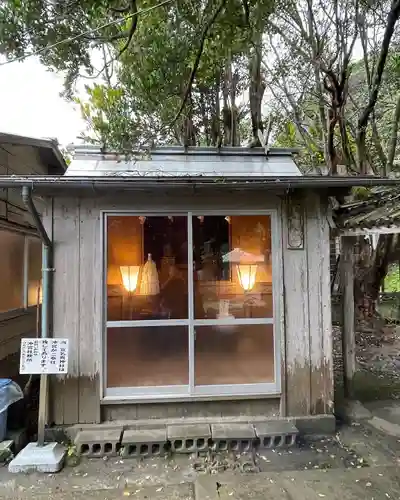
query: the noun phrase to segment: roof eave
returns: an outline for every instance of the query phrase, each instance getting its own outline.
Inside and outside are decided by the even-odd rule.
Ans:
[[[0,144],[7,144],[19,146],[29,146],[40,149],[49,149],[53,154],[58,164],[59,168],[52,168],[58,174],[64,173],[67,169],[67,165],[65,160],[58,146],[58,141],[55,139],[50,139],[36,138],[25,136],[0,132]]]
[[[125,190],[135,190],[164,188],[177,189],[184,187],[226,187],[232,189],[310,189],[349,188],[356,186],[400,185],[400,179],[372,177],[326,177],[318,176],[272,177],[254,178],[234,177],[219,178],[203,176],[191,177],[187,176],[173,177],[144,177],[122,176],[108,177],[38,176],[0,176],[0,187],[18,188],[26,185],[42,189],[53,189],[57,188],[66,189],[93,189],[110,190],[114,189]]]

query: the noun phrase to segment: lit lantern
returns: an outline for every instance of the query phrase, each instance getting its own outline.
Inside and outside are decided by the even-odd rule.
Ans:
[[[140,266],[134,266],[120,266],[121,273],[123,285],[127,291],[131,293],[135,291],[137,287],[138,283],[140,270]]]
[[[237,271],[239,282],[241,286],[245,292],[251,291],[254,286],[256,281],[257,267],[257,263],[252,264],[236,264]]]
[[[236,248],[223,256],[223,262],[228,262],[236,266],[238,278],[240,285],[245,292],[251,291],[253,288],[256,282],[257,269],[258,265],[264,263],[265,259],[262,255],[255,255],[244,251],[239,248]]]

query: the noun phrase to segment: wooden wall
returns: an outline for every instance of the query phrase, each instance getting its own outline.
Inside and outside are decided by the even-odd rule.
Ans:
[[[19,352],[21,338],[34,336],[36,332],[36,308],[33,310],[16,312],[14,316],[12,312],[0,316],[0,363],[6,358]],[[47,173],[36,149],[31,147],[7,145],[8,146],[0,149],[0,175],[15,175],[42,174]],[[17,224],[31,230],[33,222],[23,203],[21,196],[21,189],[10,189],[0,188],[0,227],[12,229]],[[19,370],[18,360],[17,357],[12,365],[7,364],[7,374],[11,377],[17,375]]]
[[[171,210],[204,208],[205,202],[199,195],[186,198],[172,197],[166,193],[156,198],[145,195],[116,196],[112,198],[54,199],[52,210],[49,202],[45,216],[46,225],[52,225],[55,245],[54,274],[54,336],[69,338],[71,343],[69,373],[67,378],[60,378],[52,384],[52,421],[59,424],[100,422],[101,369],[102,363],[102,283],[101,210]],[[276,285],[281,287],[281,314],[278,320],[281,327],[282,391],[280,414],[294,416],[328,413],[332,410],[332,361],[329,272],[329,229],[324,206],[320,202],[319,196],[309,193],[295,203],[300,206],[304,216],[304,243],[301,249],[288,249],[288,208],[294,200],[267,193],[207,196],[207,207],[224,210],[229,214],[229,208],[250,210],[274,208],[278,209],[283,261],[280,273],[282,282]]]
[[[329,259],[329,227],[326,215],[326,207],[317,194],[309,192],[301,198],[286,198],[285,208],[282,212],[282,222],[283,234],[282,243],[284,287],[286,347],[285,388],[284,412],[288,415],[307,415],[331,413],[333,408],[333,374],[332,351]],[[289,248],[288,236],[290,229],[289,219],[291,206],[298,206],[304,219],[304,243],[302,248],[298,249]]]
[[[100,421],[100,397],[101,333],[102,318],[101,309],[101,278],[102,270],[100,240],[100,212],[92,198],[82,203],[75,199],[57,199],[48,204],[44,217],[44,222],[47,228],[52,227],[52,235],[54,243],[53,314],[53,336],[61,338],[70,338],[70,357],[68,378],[53,379],[51,387],[51,403],[50,420],[58,424],[91,423]]]

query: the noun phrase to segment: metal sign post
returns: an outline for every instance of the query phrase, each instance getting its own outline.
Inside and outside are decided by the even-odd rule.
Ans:
[[[41,374],[40,387],[39,416],[38,421],[38,446],[44,446],[45,440],[46,408],[46,401],[48,378],[48,374],[66,374],[68,370],[68,339],[52,338],[42,338],[38,339],[32,338],[23,338],[21,342],[20,367],[20,374],[26,375]]]

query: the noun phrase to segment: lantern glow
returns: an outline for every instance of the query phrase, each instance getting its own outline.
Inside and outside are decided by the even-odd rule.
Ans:
[[[256,281],[257,267],[257,263],[253,264],[238,264],[236,265],[239,282],[244,291],[251,291],[254,286]]]
[[[140,266],[120,266],[120,270],[122,278],[123,285],[125,289],[129,292],[133,292],[136,290],[139,280]]]

